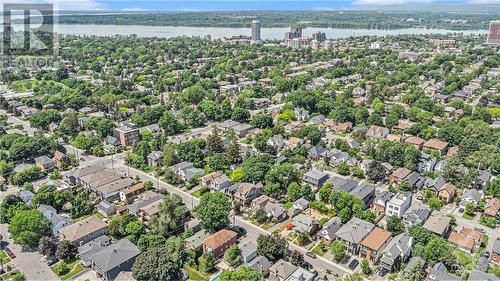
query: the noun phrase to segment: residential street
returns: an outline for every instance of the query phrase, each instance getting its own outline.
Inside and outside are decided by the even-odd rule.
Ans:
[[[199,202],[199,199],[193,196],[189,193],[183,190],[176,188],[169,184],[161,181],[158,179],[144,172],[125,165],[123,160],[125,153],[113,155],[113,162],[111,156],[96,159],[83,165],[98,164],[111,168],[124,174],[135,178],[137,176],[143,181],[151,181],[157,188],[159,182],[159,188],[164,189],[173,194],[176,194],[180,196],[189,209],[193,209]],[[352,272],[352,271],[324,258],[319,256],[315,260],[309,257],[304,255],[304,259],[312,265],[314,270],[318,271],[319,276],[322,277],[326,274],[326,269],[330,270],[332,274],[338,274],[339,277]],[[243,226],[247,231],[246,238],[256,243],[257,237],[262,234],[270,234],[270,232],[258,227],[238,216],[234,220],[235,225]],[[297,250],[304,254],[308,251],[306,249],[290,242],[290,250]]]
[[[7,224],[0,224],[0,233],[4,239],[4,241],[8,241],[8,246],[13,252],[16,256],[12,261],[25,276],[27,280],[32,281],[48,281],[59,280],[57,276],[51,271],[50,267],[43,262],[40,255],[36,252],[21,252],[21,246],[14,244],[13,240],[7,238]]]

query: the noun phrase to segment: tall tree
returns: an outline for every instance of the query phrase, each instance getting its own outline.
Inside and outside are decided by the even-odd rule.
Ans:
[[[195,212],[196,216],[200,219],[200,222],[203,228],[214,230],[218,230],[223,228],[229,225],[229,214],[231,210],[231,202],[227,196],[220,192],[209,192],[202,195],[199,205],[195,207]]]
[[[287,246],[287,241],[276,233],[268,235],[260,235],[257,239],[257,253],[267,258],[271,261],[276,261],[284,256]]]

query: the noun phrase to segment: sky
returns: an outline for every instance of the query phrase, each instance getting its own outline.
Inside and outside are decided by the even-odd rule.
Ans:
[[[146,11],[217,11],[248,10],[335,10],[344,9],[383,8],[398,6],[403,6],[407,7],[434,4],[498,4],[500,9],[500,0],[256,0],[252,1],[246,0],[152,0],[128,0],[124,1],[118,0],[0,0],[0,3],[11,2],[18,3],[35,2],[39,3],[48,2],[55,2],[59,10],[97,10]]]

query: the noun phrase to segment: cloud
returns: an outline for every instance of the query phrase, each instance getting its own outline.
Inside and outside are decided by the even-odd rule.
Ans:
[[[328,7],[313,7],[312,10],[321,11],[335,11],[339,9]]]
[[[388,5],[392,5],[413,4],[430,3],[433,1],[431,0],[357,0],[352,3],[353,5],[362,6],[374,6],[381,5],[379,6]]]
[[[23,4],[27,4],[31,3],[36,4],[54,4],[54,9],[57,10],[101,10],[105,8],[104,4],[99,2],[96,0],[27,0],[22,2]],[[2,0],[1,3],[19,3],[19,0]]]
[[[130,8],[123,8],[119,10],[124,11],[139,11],[137,12],[142,11],[147,11],[147,10],[142,8],[136,7],[132,7]]]
[[[500,0],[471,0],[467,3],[472,4],[499,4],[500,6]]]

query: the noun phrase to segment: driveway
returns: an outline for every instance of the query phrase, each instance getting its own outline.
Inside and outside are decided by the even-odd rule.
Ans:
[[[12,261],[22,273],[23,273],[27,280],[40,281],[47,281],[60,280],[51,270],[49,266],[42,262],[41,257],[37,252],[21,252],[21,247],[13,243],[12,239],[7,239],[7,224],[0,224],[0,233],[8,243],[7,247],[8,246],[16,256]]]

